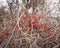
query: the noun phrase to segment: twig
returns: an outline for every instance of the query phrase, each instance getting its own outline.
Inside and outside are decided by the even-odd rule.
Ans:
[[[12,34],[6,44],[4,48],[6,48],[13,36],[15,29],[19,22],[18,23],[19,19],[18,19],[16,24],[12,32]],[[20,15],[20,20],[21,18],[21,17],[24,13],[24,12]]]

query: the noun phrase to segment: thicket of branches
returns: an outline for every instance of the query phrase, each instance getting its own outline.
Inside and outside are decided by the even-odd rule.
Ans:
[[[47,8],[46,0],[22,0],[22,3],[19,3],[19,0],[6,0],[8,5],[7,11],[6,9],[7,8],[2,6],[0,9],[0,48],[59,48],[60,46],[60,16],[59,18],[58,14],[56,18],[51,16],[49,8]],[[31,14],[29,11],[31,7],[32,9]],[[59,6],[59,2],[58,5]],[[59,9],[59,7],[57,8]]]

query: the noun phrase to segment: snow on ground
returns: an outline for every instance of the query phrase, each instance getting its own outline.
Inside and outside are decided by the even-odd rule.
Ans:
[[[50,15],[54,17],[60,16],[59,5],[58,6],[59,0],[45,0],[46,3],[48,8],[49,8],[50,12]],[[8,6],[6,0],[0,0],[0,8],[2,3],[2,6]],[[22,3],[22,0],[19,0],[19,3]],[[10,0],[10,1],[11,1],[12,0]],[[29,9],[29,11],[30,11],[30,10]]]

